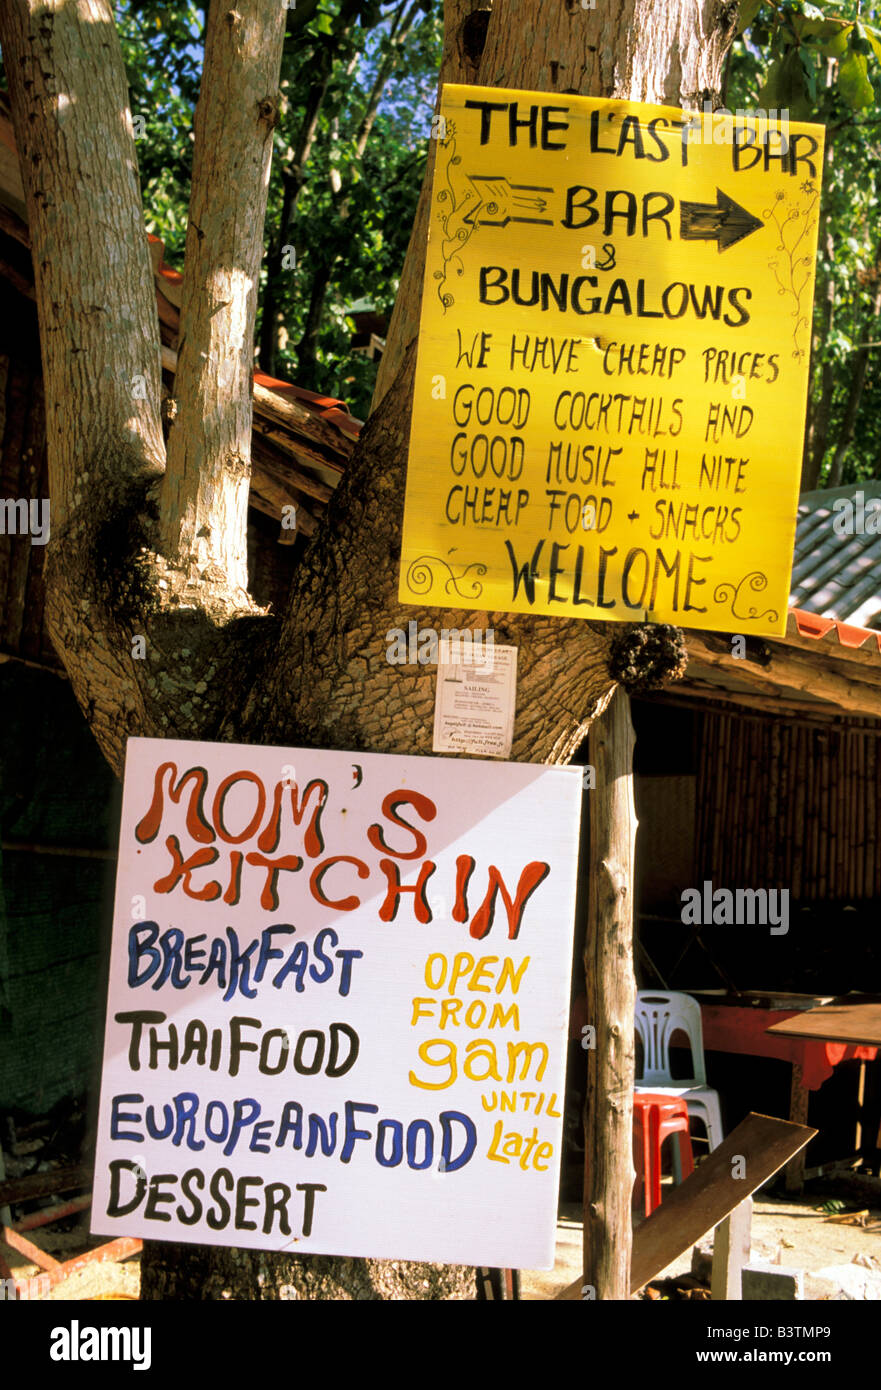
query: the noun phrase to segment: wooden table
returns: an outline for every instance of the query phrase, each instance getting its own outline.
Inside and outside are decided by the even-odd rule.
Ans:
[[[792,1017],[769,1027],[767,1031],[772,1034],[814,1039],[828,1042],[870,1047],[881,1047],[881,999],[877,996],[845,996],[796,1014]]]
[[[856,1102],[860,1109],[856,1127],[855,1148],[859,1154],[863,1143],[862,1116],[865,1100],[865,1062],[874,1058],[881,1043],[881,997],[851,994],[799,1013],[773,1025],[767,1030],[769,1034],[790,1038],[808,1039],[827,1044],[827,1054],[831,1047],[854,1048],[854,1055],[861,1061]],[[799,1177],[803,1182],[804,1170],[804,1150],[792,1160],[792,1165],[800,1170]],[[807,1114],[806,1095],[803,1114]],[[787,1168],[787,1186],[790,1172]]]
[[[789,1119],[796,1123],[807,1123],[809,1092],[820,1088],[842,1061],[858,1059],[861,1063],[875,1058],[881,1037],[854,1036],[855,1018],[850,1016],[850,1031],[845,1036],[842,1010],[877,1008],[881,1023],[881,1006],[859,996],[849,997],[857,1003],[821,996],[763,992],[759,991],[739,996],[736,1000],[720,991],[691,991],[701,1004],[705,1050],[768,1057],[790,1062],[792,1068]],[[804,1149],[786,1167],[786,1191],[801,1192],[804,1179]],[[863,1101],[865,1080],[863,1064],[859,1085],[859,1104]],[[860,1014],[859,1028],[867,1032],[866,1017]],[[838,1032],[834,1032],[830,1010],[835,1010]]]

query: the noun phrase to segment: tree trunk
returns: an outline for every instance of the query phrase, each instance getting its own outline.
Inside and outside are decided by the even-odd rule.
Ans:
[[[385,661],[387,631],[408,623],[462,628],[463,612],[398,606],[397,576],[413,366],[413,320],[399,314],[388,352],[398,369],[296,574],[287,611],[281,618],[259,613],[241,584],[248,460],[248,370],[271,126],[283,20],[258,0],[209,10],[209,57],[197,131],[177,391],[182,407],[165,456],[159,416],[159,337],[122,61],[109,0],[2,0],[0,28],[31,228],[44,363],[53,523],[47,558],[47,612],[53,637],[79,702],[109,763],[121,774],[127,736],[136,735],[430,753],[435,676],[427,667],[398,668]],[[613,0],[592,11],[565,0],[496,0],[478,72],[461,20],[475,6],[454,0],[444,75],[483,83],[697,104],[717,93],[737,14],[731,4]],[[472,1297],[473,1275],[465,1269],[295,1259],[247,1251],[204,1250],[148,1245],[144,1261],[145,1297],[335,1297]],[[514,759],[565,763],[615,689],[607,666],[614,627],[539,617],[472,613],[468,621],[519,647]],[[414,235],[402,284],[418,285],[425,237]],[[221,180],[226,218],[206,189]]]
[[[190,577],[212,568],[233,593],[239,590],[247,608],[247,509],[250,484],[251,395],[257,291],[286,11],[280,6],[266,6],[263,0],[237,0],[238,8],[223,12],[218,4],[209,11],[203,72],[194,124],[195,142],[175,391],[177,411],[170,435],[160,506],[160,540],[166,560]]]

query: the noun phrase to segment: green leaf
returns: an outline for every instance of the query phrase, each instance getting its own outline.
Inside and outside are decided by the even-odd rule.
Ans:
[[[850,45],[854,52],[867,55],[872,50],[864,27],[860,22],[855,22],[853,30],[850,40]]]
[[[813,109],[806,92],[806,74],[799,51],[792,47],[785,55],[776,59],[771,66],[759,95],[759,105],[764,108],[787,109],[794,120],[807,119],[812,113]]]
[[[862,26],[867,40],[877,59],[881,59],[881,35],[879,31],[868,25]]]
[[[838,91],[851,108],[856,110],[870,106],[874,99],[874,91],[867,74],[867,60],[865,55],[850,49],[840,63],[838,75]]]
[[[825,57],[841,58],[846,53],[848,46],[848,39],[853,26],[849,25],[840,27],[836,36],[821,46],[821,51]]]
[[[794,28],[803,42],[811,43],[818,47],[835,39],[840,35],[843,29],[847,31],[850,26],[839,20],[821,18],[820,20],[802,20],[795,16],[794,23]]]
[[[753,22],[761,6],[762,0],[741,0],[739,15],[739,24],[736,32],[738,36],[744,33],[750,26]]]

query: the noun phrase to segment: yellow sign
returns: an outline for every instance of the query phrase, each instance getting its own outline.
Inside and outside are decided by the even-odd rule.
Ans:
[[[668,106],[448,85],[441,105],[408,468],[399,594],[402,603],[630,621],[672,622],[686,627],[771,634],[785,631],[806,403],[823,145],[823,128],[735,114],[693,116]]]

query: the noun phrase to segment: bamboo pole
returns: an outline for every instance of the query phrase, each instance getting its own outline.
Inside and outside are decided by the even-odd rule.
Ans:
[[[856,804],[858,797],[858,789],[856,781],[855,740],[851,731],[847,731],[843,735],[845,757],[837,765],[836,774],[843,785],[844,821],[841,833],[843,838],[846,886],[845,891],[847,899],[852,902],[856,894],[856,862],[858,855],[856,844]]]
[[[840,898],[845,896],[844,882],[846,875],[845,865],[847,848],[844,835],[845,821],[845,806],[843,798],[843,778],[839,776],[839,769],[846,756],[846,736],[838,728],[830,732],[824,760],[824,787],[828,778],[829,793],[827,819],[824,829],[825,835],[827,874],[824,897]]]
[[[805,817],[805,809],[807,785],[807,753],[809,730],[805,725],[793,729],[795,749],[793,764],[793,771],[795,792],[792,825],[794,852],[792,877],[794,898],[800,901],[803,891],[803,881],[808,835],[808,829]]]
[[[866,775],[866,761],[868,738],[865,732],[861,730],[858,736],[858,800],[857,839],[859,850],[860,871],[858,877],[858,897],[862,899],[870,895],[868,876],[868,866],[866,832],[867,803],[869,791]]]
[[[815,899],[818,874],[818,856],[820,809],[820,788],[817,761],[817,746],[821,736],[815,729],[811,734],[808,745],[808,775],[807,784],[810,789],[808,817],[808,840],[805,877],[805,895],[808,900]]]
[[[774,721],[770,728],[771,752],[769,770],[770,785],[768,803],[768,823],[765,837],[766,849],[765,871],[760,882],[764,881],[769,886],[782,886],[781,872],[783,857],[780,853],[781,842],[780,823],[781,808],[783,804],[782,777],[782,749],[781,727],[778,721]]]
[[[730,724],[731,736],[730,775],[725,780],[725,787],[723,835],[721,839],[721,852],[724,856],[724,873],[719,874],[721,883],[735,887],[746,882],[743,872],[743,853],[746,847],[743,835],[743,790],[745,778],[749,776],[749,754],[748,749],[749,729],[742,719],[731,719]]]
[[[867,888],[867,897],[874,897],[879,893],[878,866],[880,857],[876,852],[877,815],[879,790],[878,783],[878,739],[873,736],[867,739],[866,836]]]
[[[584,958],[589,1023],[595,1027],[595,1046],[588,1051],[585,1127],[584,1236],[584,1284],[597,1300],[629,1299],[632,1238],[631,1203],[634,1174],[632,1159],[632,1108],[634,1081],[634,1050],[633,894],[636,823],[632,773],[634,736],[628,696],[619,687],[604,714],[590,731],[590,759],[596,771],[596,787],[589,793],[590,825],[588,919]]]

